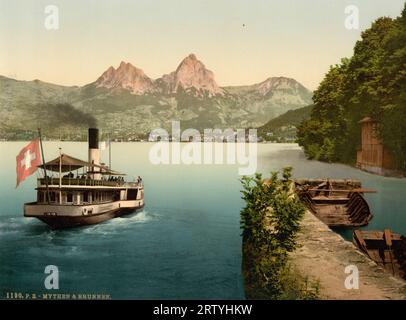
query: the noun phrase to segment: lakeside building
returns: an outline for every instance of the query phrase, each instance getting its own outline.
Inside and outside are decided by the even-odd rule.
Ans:
[[[381,175],[390,176],[399,175],[399,172],[397,172],[392,158],[388,151],[380,140],[376,135],[376,121],[375,121],[369,117],[365,117],[359,122],[361,126],[361,145],[357,152],[357,167],[365,171]]]

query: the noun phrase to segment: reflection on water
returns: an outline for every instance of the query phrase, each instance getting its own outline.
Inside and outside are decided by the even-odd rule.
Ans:
[[[244,298],[241,274],[241,241],[239,223],[239,212],[243,204],[241,199],[238,166],[230,165],[152,165],[147,158],[151,143],[116,143],[112,145],[113,168],[128,173],[128,179],[141,174],[144,180],[146,205],[143,211],[96,225],[65,230],[51,230],[44,224],[34,219],[27,219],[22,216],[22,204],[35,198],[35,177],[31,177],[15,190],[15,156],[24,144],[17,142],[0,143],[0,164],[2,180],[0,187],[0,290],[2,296],[7,291],[44,292],[44,267],[52,263],[60,269],[60,293],[108,293],[114,298],[137,298],[240,299]],[[406,180],[375,176],[344,165],[329,164],[306,160],[299,147],[292,144],[259,144],[258,170],[266,174],[286,166],[293,166],[295,177],[320,178],[324,177],[360,179],[365,187],[377,189],[379,193],[366,195],[375,216],[367,229],[382,229],[389,226],[394,232],[406,233],[406,221],[404,216]],[[45,146],[46,158],[51,159],[58,155],[58,146],[62,146],[64,152],[83,159],[87,158],[86,143],[67,143],[47,142]],[[101,153],[105,163],[109,154]],[[344,236],[349,237],[352,232],[344,232]]]

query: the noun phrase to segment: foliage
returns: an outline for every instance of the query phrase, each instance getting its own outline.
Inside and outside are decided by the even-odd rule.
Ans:
[[[406,6],[399,18],[393,19],[386,17],[380,18],[373,23],[371,27],[362,33],[362,39],[356,43],[353,56],[349,59],[343,59],[340,64],[331,67],[313,96],[314,106],[310,119],[303,121],[298,130],[298,140],[300,145],[304,146],[306,155],[310,158],[325,161],[338,161],[348,163],[354,163],[356,159],[356,151],[360,144],[360,120],[368,115],[379,122],[377,133],[396,161],[398,169],[406,170],[406,155],[403,151],[406,147],[406,124],[403,120],[406,116]]]
[[[313,282],[309,281],[308,277],[302,275],[290,265],[288,263],[285,268],[286,272],[282,273],[281,278],[284,284],[284,288],[283,292],[279,298],[285,300],[293,300],[297,299],[306,300],[315,300],[320,298],[320,294],[321,288],[319,280]]]
[[[280,179],[277,172],[272,173],[269,181],[264,181],[261,174],[257,173],[254,177],[243,177],[241,181],[243,186],[242,197],[246,201],[246,206],[241,212],[241,225],[243,238],[244,262],[244,271],[247,297],[261,299],[280,299],[292,295],[286,292],[292,292],[292,288],[296,288],[296,298],[303,299],[307,296],[308,290],[302,291],[302,282],[293,281],[291,269],[288,263],[288,253],[295,250],[297,233],[300,227],[300,222],[305,210],[302,204],[292,192],[291,168],[285,168],[282,173],[282,177]]]

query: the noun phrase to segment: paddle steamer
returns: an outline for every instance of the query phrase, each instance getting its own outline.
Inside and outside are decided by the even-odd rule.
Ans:
[[[106,220],[134,212],[144,207],[144,189],[142,181],[139,177],[135,182],[126,182],[123,174],[112,170],[107,166],[100,164],[99,137],[98,129],[90,127],[88,139],[88,161],[81,160],[60,152],[59,157],[41,165],[43,176],[37,179],[37,201],[24,204],[24,217],[36,217],[53,228],[65,228],[99,223]]]

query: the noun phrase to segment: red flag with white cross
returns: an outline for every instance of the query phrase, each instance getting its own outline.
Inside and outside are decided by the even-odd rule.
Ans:
[[[40,151],[40,147],[39,140],[35,139],[22,149],[16,158],[16,162],[17,183],[16,187],[18,187],[20,183],[37,170],[37,168],[41,163]]]

